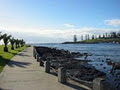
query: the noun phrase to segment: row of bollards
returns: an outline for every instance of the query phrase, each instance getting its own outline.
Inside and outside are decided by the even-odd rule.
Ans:
[[[45,71],[46,73],[50,73],[50,63],[49,59],[47,60],[43,63],[43,61],[39,54],[37,52],[34,46],[33,49],[33,56],[37,61],[37,63],[38,61],[40,66],[44,66],[45,67]],[[66,71],[63,67],[59,67],[61,68],[58,68],[58,81],[61,83],[66,83]]]
[[[58,81],[61,83],[66,83],[66,71],[63,67],[59,67],[61,68],[58,68]],[[50,73],[50,63],[48,59],[46,62],[45,60],[45,71],[46,73]]]
[[[103,77],[99,78],[95,78],[93,81],[93,89],[91,90],[110,90],[108,88],[109,86],[105,79],[106,78],[101,78]],[[45,67],[45,71],[46,73],[50,73],[50,60],[49,59],[44,62],[43,61],[39,54],[37,52],[34,46],[33,49],[33,56],[36,60],[37,58],[37,63],[38,61],[40,66],[44,66]],[[63,67],[59,67],[58,70],[58,81],[61,83],[66,83],[66,71]]]

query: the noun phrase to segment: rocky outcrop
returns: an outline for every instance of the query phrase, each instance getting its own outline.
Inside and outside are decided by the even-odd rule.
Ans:
[[[36,47],[36,49],[40,56],[43,61],[49,60],[50,62],[50,66],[55,69],[58,70],[59,67],[64,67],[66,70],[67,76],[74,77],[72,78],[77,78],[81,80],[89,81],[93,81],[94,78],[105,75],[104,73],[97,70],[93,67],[89,65],[88,64],[86,60],[82,60],[82,61],[80,60],[74,59],[82,56],[86,56],[86,57],[92,54],[84,53],[74,52],[70,52],[67,50],[62,50],[64,49],[60,50],[55,48],[41,47]]]

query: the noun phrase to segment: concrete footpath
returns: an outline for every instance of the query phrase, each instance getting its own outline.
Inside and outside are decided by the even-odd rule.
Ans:
[[[14,57],[12,59],[8,64],[9,65],[6,65],[3,71],[0,75],[0,90],[71,90],[76,89],[83,90],[76,86],[72,85],[68,83],[65,85],[58,82],[58,78],[55,76],[51,74],[45,73],[44,67],[40,67],[38,62],[33,58],[32,53],[33,49],[32,47],[28,47],[27,49],[19,53]]]

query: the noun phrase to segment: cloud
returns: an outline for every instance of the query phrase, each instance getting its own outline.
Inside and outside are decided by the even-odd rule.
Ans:
[[[67,24],[62,24],[66,27],[71,28],[75,26],[74,24],[70,24],[66,23]]]
[[[119,29],[112,29],[100,28],[86,27],[80,28],[64,29],[65,30],[61,29],[63,30],[59,29],[44,29],[34,28],[36,29],[30,28],[23,28],[17,27],[19,28],[15,27],[0,27],[0,32],[2,29],[3,33],[7,33],[12,35],[13,37],[22,39],[23,38],[26,42],[45,43],[52,43],[56,42],[56,43],[60,42],[69,41],[73,41],[73,35],[77,35],[79,41],[81,38],[80,39],[81,35],[90,34],[90,36],[93,34],[97,34],[95,35],[102,34],[108,32],[115,31],[119,31]]]
[[[105,20],[105,22],[107,25],[116,26],[114,27],[120,26],[120,19],[113,19],[109,20]]]

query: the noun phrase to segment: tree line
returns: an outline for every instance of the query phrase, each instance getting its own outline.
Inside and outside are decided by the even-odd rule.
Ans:
[[[102,35],[100,35],[97,37],[94,35],[92,35],[92,39],[120,39],[120,32],[109,32],[111,33],[106,33]]]
[[[115,32],[105,33],[101,35],[94,35],[90,36],[89,34],[83,35],[81,35],[81,41],[87,40],[86,41],[90,40],[99,39],[120,39],[120,30],[119,32]],[[75,34],[73,38],[74,42],[78,41],[77,40],[77,36]]]
[[[0,32],[0,41],[3,40],[4,46],[4,52],[8,52],[8,46],[7,48],[9,41],[11,45],[11,49],[14,50],[16,48],[23,47],[25,45],[25,41],[22,39],[16,39],[13,37],[11,36],[13,35],[2,34],[2,32]]]

